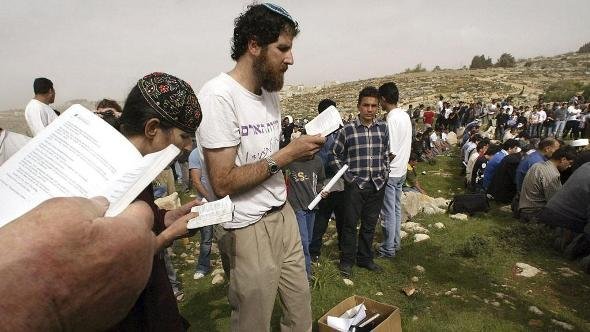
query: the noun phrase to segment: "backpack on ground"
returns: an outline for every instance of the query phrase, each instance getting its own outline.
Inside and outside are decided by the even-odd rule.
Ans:
[[[454,197],[449,204],[448,211],[451,214],[462,213],[466,213],[472,215],[477,212],[486,212],[490,209],[490,205],[487,197],[485,193],[475,193],[471,194],[463,194],[454,196]]]

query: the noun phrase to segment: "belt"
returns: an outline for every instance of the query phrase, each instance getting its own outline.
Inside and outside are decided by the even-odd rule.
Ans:
[[[281,211],[285,206],[287,204],[285,203],[279,206],[275,206],[273,207],[264,214],[264,216],[270,215],[270,214]]]

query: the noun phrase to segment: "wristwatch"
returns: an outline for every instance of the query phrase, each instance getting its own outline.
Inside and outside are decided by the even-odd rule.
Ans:
[[[265,159],[267,163],[268,174],[273,175],[279,172],[280,170],[280,168],[278,164],[270,157],[266,157]]]

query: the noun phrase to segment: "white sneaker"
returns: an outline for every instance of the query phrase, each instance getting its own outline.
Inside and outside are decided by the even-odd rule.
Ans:
[[[196,272],[193,277],[195,281],[196,280],[200,279],[204,277],[206,277],[204,276],[206,275],[201,272]]]

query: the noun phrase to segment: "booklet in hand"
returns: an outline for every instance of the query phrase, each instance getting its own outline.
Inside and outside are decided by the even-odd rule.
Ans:
[[[307,135],[313,135],[320,134],[325,137],[337,130],[342,126],[343,126],[343,122],[340,113],[336,107],[330,106],[312,120],[305,125],[305,130]]]
[[[0,167],[0,196],[2,200],[0,211],[0,227],[29,211],[42,202],[53,197],[84,197],[105,196],[111,204],[105,216],[114,216],[123,211],[181,151],[176,146],[171,145],[161,151],[143,156],[129,140],[106,122],[82,106],[75,104],[68,109]]]
[[[190,212],[198,212],[198,216],[188,221],[187,229],[194,229],[221,223],[230,222],[233,217],[234,205],[229,196],[226,196],[222,199],[211,202],[206,202],[206,203],[192,208]]]

